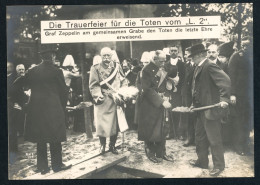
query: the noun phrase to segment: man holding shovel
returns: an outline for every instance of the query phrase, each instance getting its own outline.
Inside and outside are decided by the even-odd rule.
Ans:
[[[213,170],[209,172],[211,176],[217,176],[223,171],[225,167],[224,154],[221,135],[221,119],[225,112],[228,105],[230,94],[230,89],[231,83],[229,78],[224,71],[219,68],[216,64],[212,62],[207,59],[207,51],[203,44],[198,44],[191,47],[191,56],[196,66],[192,82],[192,103],[191,110],[195,107],[202,107],[217,104],[220,106],[209,109],[203,110],[197,112],[197,121],[195,130],[195,134],[196,152],[199,159],[190,161],[190,164],[193,166],[202,168],[207,170],[209,161],[208,158],[208,147],[211,147],[212,158],[214,166]]]

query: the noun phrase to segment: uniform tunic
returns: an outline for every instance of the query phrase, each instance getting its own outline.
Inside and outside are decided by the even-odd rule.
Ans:
[[[109,77],[113,72],[118,64],[111,62],[108,67],[101,63],[95,65],[91,67],[90,72],[89,86],[90,92],[95,102],[97,102],[98,98],[103,95],[104,97],[104,102],[101,104],[94,104],[94,122],[96,126],[96,131],[98,136],[105,137],[109,137],[117,134],[117,105],[113,100],[111,96],[114,92],[105,85],[101,86],[100,83],[101,82]],[[118,90],[120,87],[128,85],[124,77],[123,72],[120,66],[119,66],[118,70],[114,78],[109,82],[113,89]]]

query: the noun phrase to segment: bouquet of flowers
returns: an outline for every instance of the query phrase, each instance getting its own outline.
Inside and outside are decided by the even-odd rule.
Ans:
[[[127,87],[122,87],[117,91],[113,91],[116,92],[112,94],[114,100],[117,104],[121,104],[125,102],[126,101],[133,99],[136,99],[137,96],[139,91],[136,87],[132,86],[125,86]]]

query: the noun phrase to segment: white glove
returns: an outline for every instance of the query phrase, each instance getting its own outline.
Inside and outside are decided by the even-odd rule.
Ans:
[[[232,96],[230,97],[231,103],[232,104],[236,104],[236,96]]]
[[[223,101],[221,102],[220,103],[220,107],[222,108],[226,108],[228,105],[228,103]]]

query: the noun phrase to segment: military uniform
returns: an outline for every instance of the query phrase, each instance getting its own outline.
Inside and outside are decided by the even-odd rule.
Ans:
[[[152,154],[156,154],[156,157],[162,158],[165,154],[165,130],[168,130],[166,126],[167,120],[168,122],[167,112],[162,104],[165,100],[164,95],[166,88],[166,77],[167,73],[164,71],[159,69],[155,64],[151,62],[146,66],[143,69],[140,74],[141,90],[141,94],[138,101],[139,109],[137,118],[138,120],[138,139],[144,141],[146,146]]]
[[[106,137],[110,137],[110,146],[114,146],[116,142],[118,132],[117,111],[117,105],[111,96],[115,92],[109,88],[105,83],[102,86],[101,82],[107,79],[115,72],[116,74],[107,82],[111,85],[113,89],[117,90],[121,87],[127,85],[123,72],[119,64],[115,62],[111,62],[108,67],[102,63],[102,62],[93,66],[92,66],[90,70],[89,89],[95,103],[94,108],[94,122],[96,125],[96,132],[100,139],[101,145],[106,145]],[[104,96],[104,102],[99,102],[99,97],[101,97]]]

